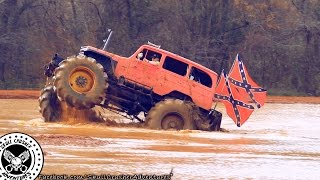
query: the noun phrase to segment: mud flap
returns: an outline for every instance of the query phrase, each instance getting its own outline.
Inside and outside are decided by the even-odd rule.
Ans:
[[[212,116],[212,124],[214,124],[212,131],[219,131],[221,126],[222,115],[223,114],[217,111],[213,110],[214,112],[209,116]]]
[[[211,131],[219,131],[220,129],[222,117],[222,114],[219,112],[215,110],[212,110],[212,112],[208,114],[206,114],[202,112],[197,108],[195,109],[194,110],[194,119],[198,130]]]

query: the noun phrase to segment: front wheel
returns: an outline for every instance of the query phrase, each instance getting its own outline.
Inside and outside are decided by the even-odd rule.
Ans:
[[[178,99],[165,99],[165,100],[158,102],[148,113],[146,119],[146,126],[152,129],[165,129],[163,130],[171,129],[180,130],[184,129],[188,129],[192,130],[195,129],[195,125],[192,116],[191,106],[183,101]]]
[[[62,116],[62,108],[61,103],[58,99],[55,90],[54,92],[54,88],[52,85],[48,85],[42,90],[39,99],[39,105],[40,113],[41,113],[43,117],[45,122],[51,122],[60,121]]]
[[[68,106],[73,107],[77,109],[88,109],[93,107],[98,104],[100,104],[105,96],[105,91],[107,87],[107,76],[101,64],[97,63],[95,59],[81,55],[70,57],[60,63],[58,68],[56,70],[54,78],[54,85],[57,90],[57,94],[60,99],[66,102]]]

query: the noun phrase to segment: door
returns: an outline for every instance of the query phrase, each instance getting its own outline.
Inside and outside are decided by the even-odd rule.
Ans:
[[[137,57],[132,60],[131,61],[129,65],[126,77],[128,79],[138,83],[149,87],[153,87],[157,82],[160,69],[161,59],[162,55],[159,53],[149,50],[145,49],[139,53]],[[153,57],[158,57],[158,62],[155,61],[157,60]]]
[[[192,95],[193,101],[197,104],[202,107],[206,107],[204,108],[209,109],[211,108],[213,95],[212,88],[212,80],[210,76],[205,72],[195,67],[192,67],[190,72],[189,79],[190,91]]]
[[[189,86],[187,82],[187,78],[188,64],[185,63],[169,56],[167,56],[162,59],[165,59],[163,63],[162,67],[158,72],[158,78],[159,76],[157,83],[155,87],[155,90],[158,94],[163,95],[170,93],[174,91],[177,91],[181,93],[188,94]]]

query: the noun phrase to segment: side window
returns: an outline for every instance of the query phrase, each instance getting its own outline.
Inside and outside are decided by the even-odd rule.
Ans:
[[[199,83],[210,88],[212,87],[212,80],[210,76],[208,74],[201,70],[197,68],[193,67],[192,68],[189,79],[190,79]]]
[[[149,61],[154,61],[154,58],[157,58],[158,61],[160,61],[162,55],[159,53],[149,50],[148,51],[145,58]]]
[[[143,49],[137,56],[137,59],[142,60],[145,58],[147,51],[147,49]]]
[[[170,57],[166,57],[165,61],[163,65],[163,68],[179,75],[184,76],[185,76],[187,72],[188,64],[185,63],[177,60]]]
[[[157,65],[160,64],[160,60],[162,55],[159,53],[152,51],[150,50],[144,49],[137,55],[137,59],[142,60],[148,61],[151,64]]]

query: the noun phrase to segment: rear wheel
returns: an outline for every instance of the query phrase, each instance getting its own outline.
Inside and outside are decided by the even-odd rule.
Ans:
[[[45,122],[51,122],[60,121],[60,120],[62,116],[62,109],[61,104],[57,97],[55,90],[54,92],[54,87],[51,85],[47,86],[41,91],[41,93],[39,99],[39,103],[40,113],[41,113],[43,117]]]
[[[56,70],[54,80],[54,84],[57,90],[57,94],[59,98],[67,103],[67,105],[73,107],[77,109],[88,109],[93,107],[101,102],[105,96],[105,91],[107,87],[107,76],[101,64],[97,63],[95,59],[81,55],[70,57],[60,63],[58,68]]]
[[[152,129],[166,129],[164,130],[171,129],[179,130],[186,129],[195,129],[195,125],[192,116],[191,106],[183,101],[178,99],[166,99],[163,101],[161,101],[156,104],[148,113],[146,119],[146,126]]]

